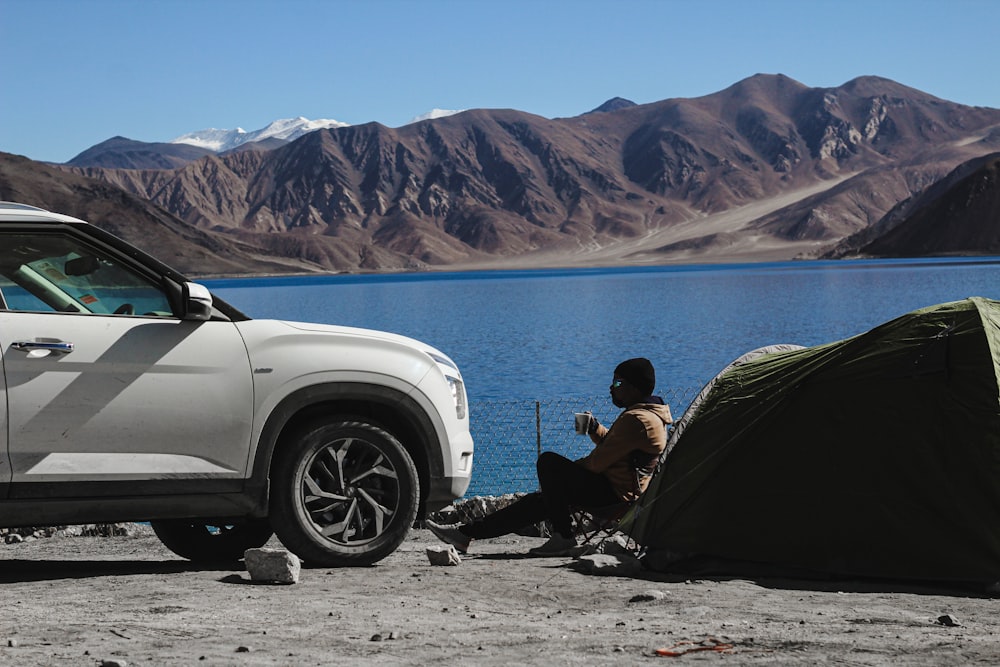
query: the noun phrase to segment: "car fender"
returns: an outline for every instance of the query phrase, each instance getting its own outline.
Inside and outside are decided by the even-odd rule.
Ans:
[[[394,415],[408,425],[408,432],[420,440],[422,452],[415,451],[415,442],[404,442],[416,459],[423,458],[424,473],[434,476],[452,473],[455,463],[450,453],[452,434],[469,429],[455,418],[454,404],[443,371],[431,356],[434,349],[415,340],[389,333],[342,327],[262,320],[237,323],[245,342],[252,369],[255,396],[253,444],[248,454],[253,483],[263,483],[277,442],[288,424],[310,410],[309,415],[319,416],[313,406],[339,404]]]
[[[326,381],[301,387],[285,395],[268,414],[252,449],[250,465],[252,486],[265,485],[273,456],[280,439],[290,424],[295,424],[307,414],[309,419],[331,416],[344,412],[344,408],[335,407],[362,404],[377,414],[391,414],[396,428],[389,429],[396,436],[401,422],[406,425],[405,432],[413,437],[400,437],[403,444],[411,453],[418,466],[431,476],[442,476],[446,469],[446,461],[443,453],[448,442],[441,437],[447,432],[439,413],[421,392],[406,393],[394,387],[374,382],[346,381],[327,377]],[[375,420],[383,423],[384,417]]]

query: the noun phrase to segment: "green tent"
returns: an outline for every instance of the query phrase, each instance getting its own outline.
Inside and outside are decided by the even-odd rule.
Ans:
[[[647,566],[667,570],[679,563],[710,562],[724,568],[758,567],[760,571],[971,582],[1000,582],[1000,302],[976,297],[914,311],[853,338],[820,346],[754,352],[728,366],[700,395],[679,422],[669,442],[662,469],[645,494],[630,531],[645,550]]]

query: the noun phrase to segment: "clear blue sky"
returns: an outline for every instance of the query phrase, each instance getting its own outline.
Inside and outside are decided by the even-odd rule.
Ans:
[[[257,129],[280,117],[330,118],[353,124],[377,121],[394,128],[431,109],[512,108],[549,117],[574,116],[618,95],[640,103],[710,94],[755,73],[783,73],[813,88],[837,86],[859,75],[879,75],[958,103],[1000,108],[997,38],[1000,25],[999,0],[217,0],[0,0],[0,150],[59,163],[116,134],[143,141],[166,141],[185,133],[212,127]]]

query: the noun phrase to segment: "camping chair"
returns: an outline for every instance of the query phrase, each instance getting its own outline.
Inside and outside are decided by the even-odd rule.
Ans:
[[[573,513],[577,536],[583,538],[581,544],[588,545],[596,538],[600,538],[598,544],[610,539],[618,532],[621,520],[637,501],[632,500],[599,507],[573,507]]]
[[[641,504],[643,493],[634,499],[600,507],[588,507],[580,506],[573,508],[577,537],[583,537],[582,545],[588,545],[596,538],[600,538],[598,545],[607,541],[620,531],[622,521],[634,507]],[[640,479],[645,475],[651,479],[659,472],[662,459],[661,454],[651,457],[636,450],[630,457],[630,463],[634,476],[635,490],[641,489]],[[627,534],[626,549],[632,549],[632,536]],[[635,544],[635,550],[640,545]]]

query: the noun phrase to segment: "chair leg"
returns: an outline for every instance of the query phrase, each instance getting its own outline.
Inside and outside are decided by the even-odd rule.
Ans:
[[[618,531],[621,519],[627,511],[628,507],[616,508],[609,514],[603,516],[599,513],[580,508],[573,512],[577,527],[577,535],[583,538],[582,544],[586,545],[591,543],[595,538],[600,537],[601,542],[609,540]]]

